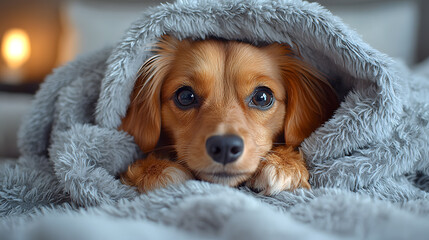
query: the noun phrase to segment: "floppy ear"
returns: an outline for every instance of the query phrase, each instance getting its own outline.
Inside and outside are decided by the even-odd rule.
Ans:
[[[277,61],[279,65],[287,94],[286,113],[284,127],[284,136],[286,145],[296,147],[300,145],[302,141],[332,116],[333,112],[337,109],[339,104],[336,93],[325,77],[313,67],[299,59],[292,51],[290,46],[277,44],[273,44],[267,47],[272,54],[277,54]]]
[[[148,152],[153,150],[159,141],[161,130],[161,88],[164,80],[168,74],[171,63],[174,59],[174,54],[180,41],[170,36],[163,36],[152,51],[156,54],[147,60],[140,69],[135,85],[131,94],[130,103],[126,115],[122,120],[122,125],[118,128],[125,131],[133,136],[135,141],[143,152]]]

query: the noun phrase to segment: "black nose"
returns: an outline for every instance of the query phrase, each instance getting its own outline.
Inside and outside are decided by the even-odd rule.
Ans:
[[[206,142],[206,150],[213,160],[217,162],[225,165],[235,161],[242,155],[244,147],[244,143],[242,139],[238,136],[234,135],[217,135],[208,138]]]

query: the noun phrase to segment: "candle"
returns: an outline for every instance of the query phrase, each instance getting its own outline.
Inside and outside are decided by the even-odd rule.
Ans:
[[[12,83],[16,83],[21,81],[23,76],[22,66],[27,62],[30,56],[31,51],[29,38],[27,34],[24,30],[20,29],[11,29],[6,31],[3,37],[2,42],[2,56],[6,63],[7,67],[3,72],[2,77],[6,82]]]

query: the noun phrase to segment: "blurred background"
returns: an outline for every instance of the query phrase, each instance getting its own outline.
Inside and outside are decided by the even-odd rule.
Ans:
[[[104,46],[114,44],[118,41],[131,22],[137,19],[142,11],[151,6],[170,1],[153,0],[0,0],[0,154],[0,158],[4,157],[15,158],[18,154],[16,147],[16,132],[22,117],[28,109],[34,93],[47,74],[51,72],[53,68],[60,66],[73,59],[78,55],[96,50]],[[316,1],[325,6],[360,34],[365,41],[375,48],[395,58],[400,59],[412,68],[429,56],[429,0],[320,0]]]

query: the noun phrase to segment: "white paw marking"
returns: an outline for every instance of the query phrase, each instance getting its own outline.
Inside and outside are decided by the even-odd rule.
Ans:
[[[164,176],[161,178],[163,178],[171,184],[175,184],[182,183],[188,180],[193,179],[192,175],[190,173],[182,171],[182,170],[175,167],[168,167],[163,170],[161,175]]]
[[[253,185],[249,186],[261,191],[260,193],[266,195],[274,195],[279,193],[285,190],[292,190],[296,188],[293,179],[299,179],[301,176],[292,176],[283,171],[279,169],[274,165],[270,164],[266,164],[261,171],[254,180]]]

